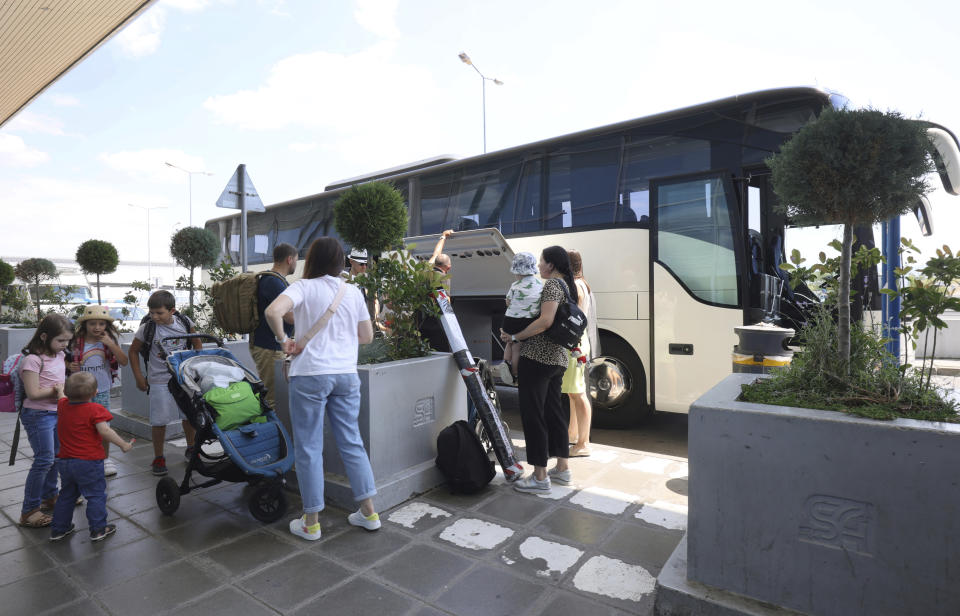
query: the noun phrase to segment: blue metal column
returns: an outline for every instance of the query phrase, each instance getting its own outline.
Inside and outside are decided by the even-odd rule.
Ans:
[[[897,290],[897,278],[894,270],[900,267],[899,249],[900,239],[900,218],[896,217],[888,221],[884,250],[886,258],[885,270],[886,288]],[[884,295],[887,308],[886,323],[886,334],[890,339],[886,346],[888,350],[896,359],[898,366],[900,362],[900,301],[899,297],[892,297]]]

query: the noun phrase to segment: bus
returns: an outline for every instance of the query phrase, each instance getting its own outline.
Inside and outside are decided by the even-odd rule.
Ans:
[[[591,363],[589,386],[596,426],[606,427],[637,425],[655,410],[685,413],[693,401],[731,372],[731,351],[737,341],[733,327],[760,321],[760,279],[765,276],[785,277],[779,266],[789,252],[784,236],[794,225],[772,207],[777,203],[764,160],[826,108],[847,106],[845,98],[822,89],[797,87],[746,94],[459,160],[444,156],[327,185],[323,192],[269,206],[264,212],[248,214],[247,255],[252,270],[269,268],[274,244],[287,241],[303,253],[316,236],[336,236],[332,206],[341,193],[353,185],[376,179],[389,180],[405,195],[409,216],[408,240],[415,254],[428,256],[442,230],[455,229],[444,248],[453,260],[451,290],[454,307],[473,355],[495,360],[503,356],[495,337],[505,309],[503,297],[513,278],[508,272],[510,257],[519,250],[537,254],[550,244],[577,249],[583,254],[584,273],[595,295],[601,351]],[[942,127],[929,124],[937,132],[938,163],[945,188],[957,195],[957,137]],[[220,238],[224,259],[239,263],[239,214],[212,219],[205,226]]]

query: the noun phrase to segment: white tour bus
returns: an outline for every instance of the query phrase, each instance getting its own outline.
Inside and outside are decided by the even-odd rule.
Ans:
[[[495,336],[504,312],[503,296],[513,279],[508,270],[511,256],[520,251],[538,252],[551,244],[581,251],[585,275],[596,297],[602,351],[590,373],[590,389],[597,426],[627,426],[642,420],[653,410],[686,413],[691,403],[731,371],[731,352],[736,340],[733,327],[757,322],[760,316],[760,274],[785,277],[778,267],[785,255],[784,235],[791,222],[772,210],[775,201],[764,160],[826,107],[846,105],[843,97],[814,88],[787,88],[747,94],[460,160],[442,157],[339,182],[316,194],[267,207],[265,212],[248,214],[247,255],[252,270],[269,268],[273,245],[284,241],[300,248],[301,258],[314,237],[335,235],[332,206],[340,194],[352,185],[376,179],[389,180],[406,196],[409,214],[409,239],[418,255],[430,254],[441,230],[455,229],[444,250],[454,259],[450,295],[473,355],[496,360],[503,356]],[[205,226],[221,238],[224,258],[239,264],[239,215],[210,220]],[[956,164],[957,140],[951,132],[932,124],[943,163]],[[956,194],[960,181],[949,182],[948,169],[939,165],[946,190]],[[859,241],[872,242],[872,229],[858,232]],[[783,299],[785,323],[790,326],[790,300]]]

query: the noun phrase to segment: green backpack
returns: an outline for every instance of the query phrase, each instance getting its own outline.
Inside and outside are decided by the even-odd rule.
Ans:
[[[248,334],[254,332],[259,322],[258,300],[257,295],[260,278],[266,275],[274,275],[286,283],[286,279],[271,270],[256,273],[246,272],[214,284],[211,289],[211,296],[213,309],[216,320],[225,332],[236,334]]]
[[[217,414],[215,422],[220,429],[226,431],[248,423],[264,423],[267,419],[261,415],[261,408],[259,398],[252,390],[251,385],[245,381],[231,383],[227,388],[214,387],[202,396],[214,409]]]

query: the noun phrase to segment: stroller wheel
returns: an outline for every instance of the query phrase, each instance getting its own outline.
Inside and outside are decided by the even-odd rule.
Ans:
[[[287,510],[287,498],[279,483],[269,483],[256,487],[249,501],[249,509],[254,518],[265,523],[272,523],[284,516]]]
[[[158,482],[156,489],[156,497],[157,503],[162,513],[166,515],[173,515],[179,507],[180,501],[180,491],[179,486],[175,480],[166,476]]]

